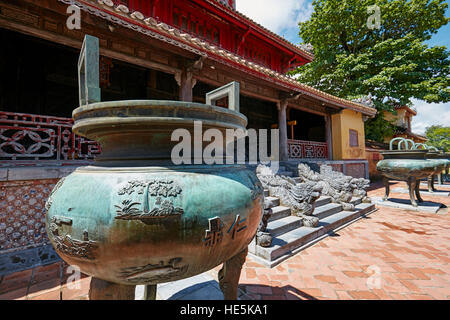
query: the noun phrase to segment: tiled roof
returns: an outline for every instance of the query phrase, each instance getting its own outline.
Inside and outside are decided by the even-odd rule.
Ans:
[[[415,108],[404,105],[396,105],[394,108],[398,110],[399,109],[405,109],[410,113],[414,115],[417,115],[417,112]]]
[[[271,31],[250,18],[244,14],[229,6],[222,3],[222,2],[215,0],[204,0],[209,3],[215,6],[219,6],[226,9],[228,13],[233,15],[241,20],[244,19],[249,23],[261,29],[266,33],[272,37],[286,45],[291,49],[310,60],[314,60],[314,55],[310,52],[303,49],[299,46],[292,43],[287,40],[279,35]]]
[[[351,101],[334,96],[309,86],[300,83],[296,80],[263,66],[247,60],[242,57],[214,45],[197,37],[191,35],[174,27],[158,21],[152,17],[146,17],[140,12],[130,12],[129,8],[124,5],[120,5],[116,6],[112,0],[58,0],[68,4],[77,4],[80,8],[100,17],[122,25],[126,27],[190,51],[236,68],[243,69],[254,74],[259,77],[263,77],[277,84],[317,99],[326,100],[327,102],[340,107],[357,111],[370,116],[374,116],[377,111],[373,108],[360,103]],[[94,8],[103,9],[102,12]]]

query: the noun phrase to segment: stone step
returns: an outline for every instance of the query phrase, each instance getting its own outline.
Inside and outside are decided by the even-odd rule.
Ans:
[[[318,227],[312,228],[303,226],[274,237],[271,247],[266,248],[258,246],[252,246],[251,254],[255,255],[257,259],[267,266],[271,267],[275,266],[289,257],[295,254],[312,243],[317,239],[358,218],[363,215],[375,210],[375,204],[370,204],[362,203],[357,205],[355,211],[341,211],[320,220]]]
[[[342,211],[327,217],[319,221],[319,227],[324,227],[326,232],[333,230],[346,223],[370,211],[370,209],[374,209],[376,207],[372,204],[362,203],[355,206],[355,211]]]
[[[284,255],[289,254],[291,251],[320,236],[319,232],[324,229],[322,227],[312,228],[303,226],[273,238],[271,247],[265,247],[256,246],[256,255],[265,260],[269,261],[273,261],[279,258]]]
[[[268,222],[274,221],[291,215],[291,208],[282,206],[272,207],[272,214],[270,218],[269,217]]]
[[[330,202],[330,203],[320,206],[315,208],[313,215],[321,220],[322,219],[339,212],[342,211],[342,205]]]
[[[350,202],[351,203],[355,205],[355,206],[362,203],[362,202],[361,198],[357,198],[353,197]]]
[[[289,171],[283,171],[279,170],[277,173],[277,175],[282,176],[292,177],[294,176],[293,172]]]
[[[331,203],[331,197],[329,196],[321,196],[320,198],[316,200],[315,204],[315,208],[317,208],[321,206],[325,205],[329,203]]]
[[[271,208],[276,207],[280,205],[280,202],[279,198],[268,196],[269,197],[265,197],[264,200],[266,202],[268,202],[269,208]]]
[[[295,216],[289,216],[269,222],[267,226],[267,232],[271,232],[269,233],[274,237],[278,236],[285,233],[297,228],[301,227],[303,224],[303,219]]]

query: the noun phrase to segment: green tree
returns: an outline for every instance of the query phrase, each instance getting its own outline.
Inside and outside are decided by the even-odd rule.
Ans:
[[[442,26],[447,24],[450,19],[445,17],[445,12],[448,6],[444,0],[313,0],[314,12],[309,20],[299,24],[301,37],[305,43],[313,45],[315,58],[313,62],[300,67],[291,74],[297,74],[299,81],[340,97],[353,100],[371,94],[374,105],[378,110],[394,111],[393,106],[397,104],[410,106],[412,97],[431,103],[450,101],[450,66],[449,53],[445,46],[429,47],[425,42]],[[366,137],[373,140],[381,141],[392,132],[392,126],[384,120],[383,112],[378,112],[376,117],[366,122]],[[367,9],[375,4],[380,8],[381,25],[378,29],[370,29],[367,23],[372,14]]]
[[[425,144],[430,145],[437,147],[437,148],[445,151],[446,152],[450,151],[450,127],[446,127],[439,125],[433,125],[431,126],[426,128],[426,136],[429,140]]]

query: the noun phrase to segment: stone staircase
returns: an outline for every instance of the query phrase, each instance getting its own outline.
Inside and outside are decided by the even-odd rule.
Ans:
[[[256,245],[255,240],[252,241],[249,246],[249,254],[259,262],[268,267],[273,267],[302,250],[334,232],[335,231],[353,222],[362,217],[375,211],[375,204],[361,203],[361,200],[356,198],[351,201],[355,206],[356,211],[344,211],[341,204],[332,203],[330,196],[323,196],[316,200],[313,215],[319,218],[319,226],[314,228],[303,226],[303,219],[292,215],[290,208],[280,205],[280,199],[270,196],[268,190],[265,190],[265,201],[269,201],[269,205],[272,209],[272,215],[268,221],[267,230],[273,236],[272,245],[266,248]],[[288,176],[280,168],[279,174]]]

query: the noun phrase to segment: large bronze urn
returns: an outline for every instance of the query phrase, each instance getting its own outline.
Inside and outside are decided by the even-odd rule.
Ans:
[[[175,165],[171,158],[172,149],[179,141],[172,141],[172,134],[177,128],[192,138],[196,133],[195,124],[201,121],[203,130],[216,129],[225,134],[225,129],[246,129],[247,118],[237,111],[209,105],[187,102],[143,100],[88,103],[73,111],[74,125],[73,129],[76,134],[98,141],[102,148],[102,154],[97,157],[94,165],[79,168],[56,185],[47,202],[47,233],[56,251],[67,263],[81,267],[81,271],[93,277],[90,294],[91,299],[122,298],[131,299],[135,284],[151,285],[153,292],[156,284],[191,277],[225,263],[218,276],[226,299],[236,299],[239,275],[247,253],[247,247],[255,234],[262,215],[263,189],[254,172],[239,164],[219,165],[196,164],[194,144],[199,142],[193,138],[192,145],[193,155],[183,165]]]
[[[416,207],[418,206],[414,196],[414,194],[419,202],[424,202],[423,201],[420,195],[420,180],[428,177],[432,175],[436,172],[443,169],[445,165],[443,161],[427,158],[428,150],[426,149],[417,149],[414,142],[410,140],[402,138],[393,138],[390,143],[390,149],[392,150],[381,152],[384,158],[384,159],[377,163],[377,169],[382,174],[385,187],[385,195],[382,200],[387,200],[389,196],[389,179],[406,181],[408,185],[411,204]],[[398,146],[399,150],[393,150],[393,141],[400,140]],[[405,149],[400,149],[404,143]]]
[[[427,154],[427,159],[435,160],[438,164],[434,173],[428,177],[428,192],[432,192],[436,191],[434,184],[436,176],[437,176],[439,181],[442,181],[442,172],[447,170],[450,164],[449,155],[448,153],[440,152],[435,148],[433,149],[435,150],[431,149]],[[424,145],[427,147],[429,146]]]

